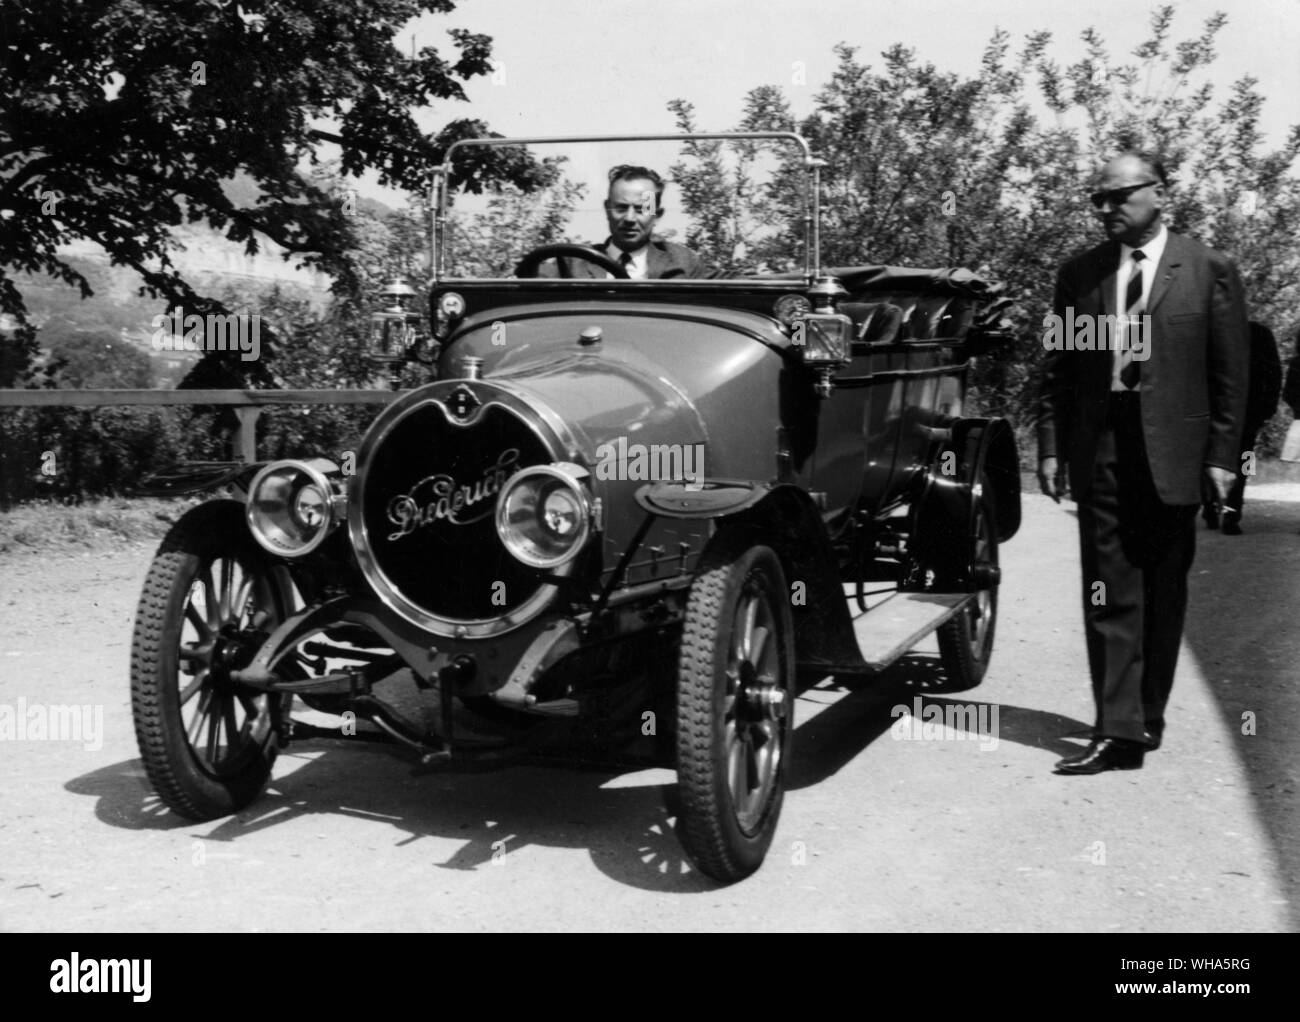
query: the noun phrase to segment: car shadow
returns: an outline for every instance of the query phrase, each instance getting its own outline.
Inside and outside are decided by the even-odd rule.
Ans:
[[[717,889],[718,884],[693,869],[674,832],[674,784],[637,782],[628,768],[522,761],[492,767],[447,765],[434,771],[417,766],[402,750],[343,739],[313,740],[294,745],[282,753],[277,775],[254,804],[217,822],[190,822],[168,811],[148,785],[139,759],[123,761],[70,780],[67,790],[96,799],[96,817],[111,826],[133,830],[181,831],[205,842],[238,842],[255,834],[312,817],[344,816],[386,824],[399,832],[395,845],[408,845],[432,836],[458,843],[452,854],[428,859],[428,867],[467,871],[497,867],[528,846],[587,849],[596,867],[621,883],[648,890],[690,893]]]
[[[991,720],[994,708],[997,713],[997,738],[1064,756],[1078,753],[1081,747],[1064,739],[1073,736],[1086,736],[1091,726],[1065,715],[1009,704],[970,699],[948,687],[938,656],[914,653],[905,656],[875,678],[833,677],[806,688],[802,694],[848,692],[812,719],[796,727],[794,756],[789,781],[791,791],[818,784],[834,774],[884,734],[906,713],[916,717],[935,706],[946,719],[969,720],[965,713],[955,716],[946,712],[946,706],[975,710],[975,720]],[[975,740],[979,731],[962,727]]]
[[[452,854],[427,860],[430,867],[467,871],[496,868],[528,845],[587,850],[595,867],[617,882],[645,890],[688,894],[715,890],[721,885],[698,872],[685,855],[676,832],[677,790],[671,772],[644,767],[530,757],[503,764],[455,763],[431,769],[420,767],[399,747],[341,738],[298,741],[283,752],[273,781],[259,799],[239,813],[216,822],[196,823],[172,814],[151,789],[140,760],[132,758],[71,779],[65,786],[69,791],[96,799],[96,818],[115,828],[188,833],[196,841],[230,843],[310,817],[345,816],[389,825],[401,834],[394,843],[404,846],[432,836],[458,843]],[[942,697],[936,658],[912,654],[871,682],[827,678],[803,689],[803,697],[830,695],[837,700],[821,713],[796,725],[789,789],[798,791],[833,775],[891,727],[895,705],[943,707],[959,701],[963,706],[992,705]],[[999,704],[1001,738],[1067,753],[1074,747],[1048,739],[1080,725],[1057,715]]]

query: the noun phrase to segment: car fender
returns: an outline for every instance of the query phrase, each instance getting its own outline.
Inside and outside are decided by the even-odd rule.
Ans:
[[[248,487],[258,472],[271,462],[213,461],[209,462],[188,462],[171,469],[154,472],[142,478],[132,491],[139,496],[174,497],[213,490],[228,486],[236,498],[242,501],[246,499]]]
[[[955,420],[947,429],[949,435],[927,473],[921,479],[919,497],[913,502],[910,550],[915,561],[939,571],[942,566],[959,566],[960,577],[938,582],[963,588],[969,580],[965,578],[973,556],[971,520],[974,510],[975,488],[983,476],[992,492],[987,495],[993,506],[997,542],[1008,541],[1019,529],[1021,518],[1019,462],[1014,433],[1009,423],[1003,418],[978,419],[970,418]]]
[[[753,542],[771,547],[780,559],[789,585],[797,661],[801,669],[851,672],[864,670],[829,535],[813,496],[796,484],[706,479],[703,486],[694,490],[674,481],[643,485],[635,495],[638,504],[649,513],[671,518],[713,521],[715,530],[744,530],[752,536]]]

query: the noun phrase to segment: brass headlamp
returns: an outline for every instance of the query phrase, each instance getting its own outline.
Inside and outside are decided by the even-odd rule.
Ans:
[[[371,361],[384,366],[393,366],[413,358],[420,339],[423,315],[414,308],[417,291],[401,279],[394,279],[385,285],[380,292],[382,308],[370,315],[369,347],[368,354]]]

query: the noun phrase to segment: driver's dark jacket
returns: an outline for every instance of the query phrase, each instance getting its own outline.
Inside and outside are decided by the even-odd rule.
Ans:
[[[692,250],[685,246],[664,240],[652,239],[647,250],[647,279],[686,278],[703,278],[708,276],[708,270],[702,259]],[[592,263],[579,258],[559,257],[566,262],[571,276],[578,279],[605,279],[606,271]],[[538,271],[540,276],[554,277],[559,275],[555,267],[549,263],[542,266]],[[610,238],[604,242],[593,247],[604,253],[609,249]]]

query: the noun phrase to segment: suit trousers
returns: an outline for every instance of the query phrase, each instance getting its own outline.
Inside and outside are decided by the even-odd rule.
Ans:
[[[1164,731],[1164,714],[1174,678],[1187,605],[1187,576],[1194,557],[1196,505],[1169,505],[1160,500],[1151,476],[1142,429],[1140,398],[1135,392],[1110,395],[1105,426],[1099,440],[1088,492],[1078,500],[1085,632],[1096,711],[1093,735],[1143,741],[1145,731],[1157,737]]]

